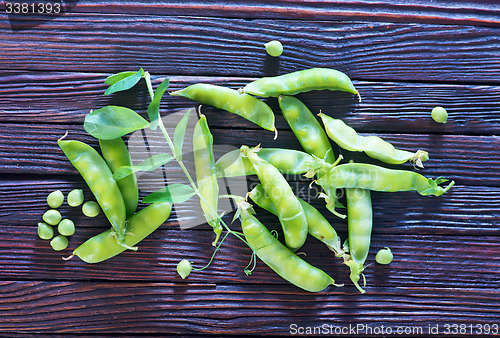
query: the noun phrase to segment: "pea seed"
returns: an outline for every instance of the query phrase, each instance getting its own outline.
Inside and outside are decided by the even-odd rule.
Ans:
[[[192,269],[192,265],[191,264],[188,260],[184,259],[180,261],[177,266],[177,273],[184,279],[189,275]]]
[[[74,207],[78,206],[82,204],[84,199],[83,191],[80,189],[75,189],[71,191],[70,192],[67,197],[67,201],[70,206]]]
[[[387,247],[383,249],[380,249],[376,255],[375,259],[377,263],[382,264],[387,264],[391,263],[393,259],[393,255],[390,249],[390,248]]]
[[[443,123],[443,124],[447,122],[448,114],[446,110],[442,107],[438,106],[434,108],[433,107],[431,114],[433,120],[438,123]]]
[[[59,190],[58,190],[51,192],[47,197],[47,203],[51,208],[55,208],[54,209],[59,207],[63,204],[64,200],[64,196],[62,192]]]
[[[68,244],[68,240],[65,236],[59,235],[58,235],[51,240],[50,244],[54,250],[59,251],[63,250],[67,248],[69,243]]]
[[[74,234],[75,232],[75,227],[74,222],[68,219],[64,219],[59,223],[58,228],[58,232],[62,235],[66,236],[70,236]]]
[[[38,236],[42,239],[47,240],[52,238],[53,236],[53,228],[49,225],[45,223],[40,222],[39,224],[38,222]]]
[[[45,223],[49,224],[50,225],[56,225],[60,222],[61,218],[61,216],[60,212],[54,209],[49,209],[51,210],[46,211],[42,217]]]
[[[86,217],[95,217],[99,214],[100,210],[99,204],[94,201],[87,201],[82,207],[82,211]]]
[[[283,47],[280,41],[274,40],[266,43],[265,44],[266,52],[271,56],[276,57],[280,56],[283,52]]]

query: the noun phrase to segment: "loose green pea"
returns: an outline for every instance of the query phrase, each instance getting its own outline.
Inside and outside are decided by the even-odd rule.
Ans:
[[[68,244],[68,240],[65,236],[59,235],[58,235],[51,240],[50,244],[54,250],[59,251],[63,250],[67,248],[69,243]]]
[[[80,189],[75,189],[71,191],[70,192],[67,197],[67,201],[70,206],[75,207],[80,205],[83,203],[84,199],[83,191]]]
[[[391,248],[385,247],[384,249],[380,249],[376,255],[375,259],[377,263],[382,264],[387,264],[391,263],[393,259],[393,255],[390,249]]]
[[[95,217],[99,214],[100,210],[100,208],[98,204],[94,201],[87,201],[82,207],[82,211],[86,217]]]
[[[177,266],[177,273],[184,279],[189,275],[192,269],[192,265],[191,264],[188,260],[184,259],[180,261]]]
[[[63,204],[64,200],[64,196],[62,192],[59,190],[58,190],[51,192],[47,197],[47,203],[51,208],[55,208],[54,209],[59,207]]]
[[[66,236],[70,236],[74,234],[75,232],[75,227],[74,222],[68,219],[64,219],[59,223],[58,228],[58,232],[62,235]]]
[[[447,122],[448,114],[446,110],[443,107],[437,106],[436,107],[432,109],[431,115],[433,120],[438,123],[443,123],[443,124]]]
[[[53,228],[49,225],[45,223],[40,222],[39,224],[38,222],[38,236],[42,239],[47,240],[52,238],[53,236]]]
[[[283,47],[280,41],[274,40],[266,43],[265,44],[266,52],[271,56],[276,57],[280,56],[283,52]]]
[[[61,218],[61,216],[60,212],[54,209],[50,209],[44,213],[42,217],[45,223],[49,224],[50,225],[56,225],[60,222]]]

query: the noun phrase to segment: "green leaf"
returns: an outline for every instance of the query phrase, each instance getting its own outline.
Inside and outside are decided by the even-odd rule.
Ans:
[[[121,91],[127,90],[131,88],[136,84],[137,84],[144,74],[144,71],[141,67],[140,70],[133,74],[128,76],[124,76],[123,78],[114,83],[109,87],[107,89],[104,94],[104,95],[108,95],[116,92]],[[111,82],[118,79],[118,77],[115,77],[107,82]],[[107,80],[110,78],[106,79]]]
[[[152,100],[148,108],[148,113],[151,125],[151,127],[150,125],[151,130],[156,130],[157,126],[158,126],[159,112],[160,103],[163,95],[169,85],[169,79],[165,79],[158,87],[155,92]]]
[[[188,122],[191,109],[188,109],[185,114],[176,126],[173,137],[174,150],[176,158],[180,161],[181,159],[182,161],[182,151],[187,124]]]
[[[106,106],[90,113],[85,117],[84,128],[90,135],[99,139],[109,140],[121,137],[131,132],[148,127],[149,123],[137,113],[129,108],[117,106]]]
[[[181,203],[186,201],[192,197],[195,193],[191,187],[183,184],[170,184],[164,188],[150,194],[143,198],[142,201],[144,203],[167,202],[176,203]]]
[[[135,173],[139,171],[150,171],[154,170],[167,163],[174,159],[172,155],[164,153],[165,154],[158,154],[151,157],[141,162],[135,166],[123,166],[119,168],[114,172],[113,177],[116,182],[123,178]]]
[[[109,87],[110,86],[123,79],[132,75],[136,74],[136,71],[126,71],[118,73],[108,76],[105,80],[105,85],[106,83]]]

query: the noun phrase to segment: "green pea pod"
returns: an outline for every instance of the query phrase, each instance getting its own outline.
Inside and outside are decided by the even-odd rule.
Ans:
[[[241,116],[265,129],[276,132],[274,121],[274,114],[270,107],[262,101],[250,95],[244,94],[236,90],[220,86],[202,83],[198,83],[181,90],[169,93],[173,96],[182,96],[198,102],[216,107]]]
[[[292,252],[275,238],[263,224],[255,218],[245,206],[240,207],[240,217],[242,229],[248,244],[253,251],[260,259],[280,276],[289,282],[307,291],[314,292],[318,292],[323,290],[330,285],[334,284],[334,280],[323,271],[311,265],[303,260]]]
[[[131,216],[127,221],[127,232],[124,237],[126,246],[133,246],[137,244],[153,232],[167,220],[171,212],[172,204],[168,202],[160,202],[148,206]],[[87,263],[98,263],[113,257],[124,251],[126,249],[117,243],[112,235],[111,230],[107,230],[86,241],[73,251],[73,255],[77,256]]]
[[[306,92],[314,90],[336,90],[343,91],[358,95],[358,92],[347,75],[337,70],[325,68],[312,68],[304,70],[298,71],[275,77],[265,77],[252,82],[246,85],[242,90],[244,93],[264,97],[277,97],[280,95],[294,95],[302,92]]]
[[[73,140],[67,141],[60,139],[58,144],[72,164],[80,173],[86,182],[96,199],[104,213],[110,222],[116,234],[116,239],[119,244],[126,247],[125,240],[125,227],[126,213],[125,204],[120,190],[112,175],[111,171],[103,158],[99,155],[97,151],[85,143]]]
[[[307,221],[302,207],[298,199],[294,194],[289,184],[283,176],[273,165],[259,157],[256,152],[259,149],[251,149],[246,146],[242,146],[241,151],[243,156],[249,159],[264,189],[276,207],[278,216],[283,229],[286,244],[291,250],[295,251],[303,245],[307,236]]]
[[[370,190],[358,189],[346,189],[347,209],[349,248],[350,255],[345,257],[345,263],[350,269],[350,279],[362,294],[366,292],[360,287],[359,282],[360,276],[365,276],[361,273],[364,271],[364,264],[367,258],[370,246],[372,226],[372,208],[370,194]]]
[[[323,176],[318,178],[316,182],[322,187],[347,188],[354,188],[365,189],[374,191],[389,192],[415,191],[424,196],[432,195],[436,196],[440,196],[446,192],[454,185],[454,180],[445,188],[437,185],[447,180],[440,178],[435,179],[428,178],[418,173],[405,170],[393,170],[374,165],[361,163],[349,163],[341,165],[335,166]]]
[[[364,152],[369,156],[389,164],[401,164],[409,161],[413,162],[419,167],[423,167],[422,162],[428,160],[428,152],[420,150],[415,153],[407,151],[396,149],[393,145],[377,136],[364,136],[358,135],[356,131],[351,127],[345,124],[342,120],[333,118],[321,113],[319,115],[324,123],[326,131],[329,137],[342,148],[351,151]]]
[[[342,257],[344,253],[342,247],[340,239],[332,226],[318,210],[302,199],[298,198],[303,208],[307,222],[308,229],[308,233],[324,243],[333,251],[334,251],[336,256]],[[276,208],[269,197],[266,193],[262,185],[257,185],[253,190],[248,193],[248,196],[260,207],[276,215],[278,214]]]
[[[132,161],[126,145],[122,138],[118,138],[110,140],[99,140],[102,155],[111,170],[113,174],[122,166],[132,166]],[[126,209],[126,214],[127,218],[134,214],[137,208],[139,195],[136,175],[133,173],[117,181],[118,186],[122,194]]]
[[[326,162],[331,164],[335,162],[334,154],[328,137],[317,119],[307,107],[299,100],[293,97],[279,95],[279,104],[283,115],[302,146],[306,152],[324,160]],[[335,210],[338,205],[337,198],[336,189],[333,188],[323,187],[324,193],[319,196],[325,199],[327,209],[335,215],[341,218],[347,217]],[[322,175],[323,170],[317,172],[318,177]]]
[[[258,153],[258,156],[273,165],[283,174],[296,175],[303,174],[309,171],[322,167],[323,163],[322,160],[316,158],[306,153],[296,150],[277,148],[261,148]],[[218,177],[231,177],[252,175],[256,174],[249,159],[242,156],[238,148],[223,155],[215,164]]]
[[[217,213],[218,207],[218,202],[219,188],[215,171],[213,149],[213,138],[208,126],[205,115],[200,115],[200,119],[195,126],[193,134],[193,148],[197,185],[199,191],[201,195],[200,204],[207,222],[211,225],[214,230],[216,237],[212,244],[215,246],[222,232],[222,227]]]

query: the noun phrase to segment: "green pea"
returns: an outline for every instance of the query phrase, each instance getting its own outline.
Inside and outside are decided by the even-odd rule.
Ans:
[[[380,249],[376,255],[375,259],[377,263],[382,264],[387,264],[391,263],[393,259],[393,255],[390,249],[391,248],[385,247],[384,249]]]
[[[95,217],[99,214],[100,210],[100,208],[98,204],[94,201],[87,201],[82,207],[82,211],[86,217]]]
[[[54,250],[59,251],[66,249],[68,246],[68,240],[65,236],[59,235],[58,235],[51,240],[50,244]]]
[[[446,110],[443,107],[437,106],[436,107],[432,109],[431,115],[433,120],[438,123],[443,123],[443,124],[447,122],[448,114]]]
[[[276,57],[280,56],[283,52],[283,47],[280,41],[274,40],[266,43],[265,44],[266,52],[271,56]]]
[[[54,209],[50,209],[44,213],[42,217],[45,223],[49,224],[50,225],[56,225],[60,222],[61,218],[61,216],[60,212]]]
[[[47,240],[52,238],[53,236],[53,228],[49,225],[45,223],[40,222],[39,224],[38,222],[38,236],[42,239]]]
[[[177,266],[177,273],[184,279],[189,275],[192,269],[192,265],[191,264],[188,260],[184,259],[180,261]]]
[[[59,190],[58,190],[51,192],[47,197],[47,203],[51,208],[55,208],[54,209],[59,207],[63,204],[64,200],[64,196],[62,192]]]
[[[67,197],[67,201],[70,206],[75,207],[80,205],[83,203],[84,199],[83,191],[80,189],[75,189],[71,191],[70,192]]]
[[[66,236],[70,236],[74,234],[75,232],[75,227],[74,222],[68,219],[64,219],[59,223],[58,228],[58,232],[62,235]]]

